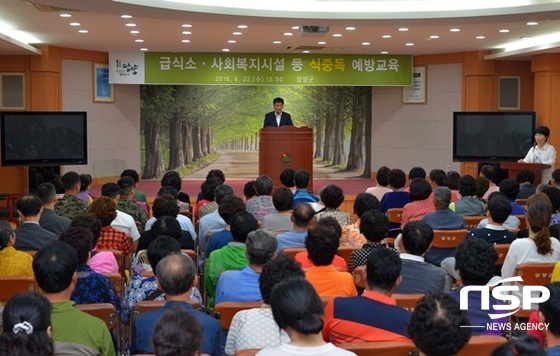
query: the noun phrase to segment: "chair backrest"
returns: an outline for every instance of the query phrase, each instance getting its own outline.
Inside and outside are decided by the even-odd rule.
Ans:
[[[485,355],[489,355],[494,349],[503,344],[507,342],[506,338],[500,336],[484,335],[475,335],[470,338],[468,343],[458,352],[458,356]]]
[[[415,309],[414,308],[418,302],[425,294],[421,293],[419,294],[393,294],[392,296],[396,301],[398,306],[400,306],[407,310],[411,312]]]
[[[6,204],[8,212],[8,220],[10,223],[14,223],[18,228],[20,224],[19,218],[19,214],[17,210],[16,204],[17,200],[22,196],[19,194],[13,194],[7,197],[6,198]]]
[[[196,262],[196,257],[197,259],[196,252],[194,250],[190,249],[182,249],[181,252],[186,255],[188,256]]]
[[[328,303],[329,302],[335,298],[334,296],[323,296],[321,297],[320,297],[323,305],[325,308]]]
[[[503,265],[506,256],[509,250],[510,246],[510,244],[495,244],[493,245],[495,252],[496,252],[498,257],[496,261],[496,265]]]
[[[555,263],[546,263],[542,264],[524,264],[517,266],[513,276],[521,276],[523,279],[523,285],[542,285],[546,284],[550,282],[555,265]]]
[[[244,350],[240,350],[236,352],[235,352],[234,356],[254,356],[262,349],[246,349]]]
[[[462,241],[467,233],[467,230],[462,229],[458,230],[434,230],[434,236],[432,244],[432,247],[448,249],[452,248],[456,248],[458,244]]]
[[[5,302],[14,295],[18,293],[36,292],[38,289],[36,281],[34,277],[30,276],[0,276],[0,302],[4,303]]]
[[[349,266],[349,262],[352,251],[359,250],[359,247],[355,246],[340,246],[338,249],[337,254],[341,257],[346,261],[346,265]]]
[[[365,288],[366,286],[366,266],[360,266],[355,268],[353,272],[355,285],[361,288]]]
[[[121,299],[123,298],[124,280],[121,274],[117,273],[104,273],[102,274],[111,280],[116,292]]]
[[[281,254],[290,258],[295,259],[295,255],[300,252],[306,251],[306,248],[304,247],[299,247],[297,248],[286,248],[281,251]]]
[[[480,221],[487,217],[484,216],[464,216],[464,219],[466,223],[466,229],[470,231],[471,230],[473,230],[477,228]]]
[[[117,262],[119,270],[119,272],[123,278],[126,278],[125,267],[125,257],[127,256],[124,256],[122,251],[116,250],[106,250],[112,252]]]
[[[386,214],[390,223],[399,223],[399,225],[402,221],[403,208],[391,208],[387,210]]]
[[[520,222],[519,229],[523,229],[527,228],[526,220],[526,216],[524,215],[513,215],[518,218]]]
[[[75,307],[80,310],[90,315],[100,319],[104,321],[108,328],[110,330],[115,333],[117,339],[118,349],[123,351],[122,345],[121,328],[120,319],[115,306],[109,303],[94,303],[90,304],[76,304]]]
[[[258,302],[223,302],[219,303],[214,306],[214,311],[217,316],[219,315],[220,324],[223,329],[229,330],[232,320],[234,316],[238,311],[250,309],[255,308],[261,307],[264,302],[260,301]]]
[[[515,199],[516,203],[524,207],[528,206],[527,205],[527,199],[516,199],[516,201]]]
[[[339,345],[339,347],[355,353],[359,356],[369,356],[373,355],[378,356],[405,356],[416,349],[412,341],[407,340],[405,341],[389,341],[367,342],[359,342],[343,343]]]

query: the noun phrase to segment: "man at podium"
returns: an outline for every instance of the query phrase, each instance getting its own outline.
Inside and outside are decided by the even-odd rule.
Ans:
[[[551,168],[543,169],[542,174],[541,182],[546,184],[550,181],[556,158],[556,152],[555,147],[547,143],[548,138],[550,134],[550,129],[546,126],[540,126],[535,129],[535,144],[528,152],[525,158],[519,160],[518,162],[531,163],[548,164],[552,166]]]
[[[284,101],[282,98],[278,97],[273,99],[273,107],[274,111],[267,113],[264,120],[263,128],[269,126],[277,127],[284,126],[293,126],[293,122],[292,122],[290,114],[283,112]]]

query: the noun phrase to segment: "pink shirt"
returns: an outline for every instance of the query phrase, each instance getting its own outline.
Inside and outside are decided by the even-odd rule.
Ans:
[[[119,268],[116,260],[114,254],[110,251],[98,251],[89,259],[88,264],[91,269],[96,272],[101,274],[104,273],[119,273]]]
[[[403,211],[401,225],[402,230],[410,220],[417,218],[421,218],[425,215],[435,212],[435,207],[432,199],[428,198],[427,199],[414,201],[409,203],[404,206]]]

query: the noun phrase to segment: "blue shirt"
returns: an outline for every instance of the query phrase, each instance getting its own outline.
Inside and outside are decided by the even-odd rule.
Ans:
[[[319,198],[316,196],[310,193],[306,190],[303,190],[297,189],[294,194],[294,198],[292,206],[292,210],[297,204],[304,202],[311,203],[315,203],[319,202]]]
[[[121,301],[116,292],[112,282],[109,278],[92,270],[88,265],[80,265],[77,270],[77,283],[71,295],[71,300],[79,304],[108,303],[113,304],[120,315],[122,312]]]
[[[524,215],[525,213],[525,208],[514,201],[511,201],[512,209],[512,211],[510,215]]]
[[[226,228],[226,224],[222,217],[219,214],[217,209],[212,212],[200,218],[199,225],[199,235],[200,237],[198,243],[199,246],[202,251],[205,251],[207,243],[206,236],[209,232],[215,232],[223,230]]]
[[[282,250],[288,248],[305,247],[305,239],[307,235],[307,231],[291,231],[277,235],[278,247],[276,252],[280,254]]]
[[[152,336],[155,326],[159,318],[167,311],[173,308],[182,308],[186,310],[191,314],[196,317],[203,327],[203,340],[200,349],[200,353],[206,353],[215,356],[221,356],[221,332],[219,323],[217,320],[206,314],[194,309],[191,304],[185,302],[169,301],[161,308],[141,314],[135,319],[132,346],[132,353],[154,353],[151,343]]]
[[[545,349],[546,353],[547,356],[560,356],[560,346],[555,346],[553,347],[552,347]]]
[[[223,272],[220,276],[218,280],[216,291],[215,304],[226,301],[247,302],[259,301],[263,299],[260,291],[259,284],[260,274],[256,273],[253,269],[248,266],[238,271],[232,270]]]
[[[233,242],[233,237],[230,230],[222,230],[211,235],[208,241],[206,248],[205,254],[205,258],[209,257],[212,251],[219,249],[227,245],[228,243]]]

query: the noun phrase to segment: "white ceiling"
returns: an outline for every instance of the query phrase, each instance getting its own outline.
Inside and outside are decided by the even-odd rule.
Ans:
[[[136,52],[143,48],[156,52],[221,52],[225,47],[233,53],[301,53],[301,47],[318,46],[319,41],[326,41],[323,49],[312,49],[310,53],[377,54],[386,51],[393,54],[429,54],[484,50],[496,52],[494,57],[508,59],[528,59],[533,54],[543,52],[560,52],[560,1],[532,0],[469,1],[449,0],[394,0],[390,1],[368,0],[174,0],[0,0],[0,55],[39,54],[34,45],[47,45],[107,52]],[[330,31],[323,35],[300,35],[292,26],[330,26]],[[507,52],[502,51],[506,43],[523,42],[522,48]],[[72,18],[61,18],[60,13],[70,13]],[[121,18],[122,14],[133,15],[131,20]],[[536,21],[539,25],[527,26],[528,21]],[[125,27],[128,22],[136,23],[136,27]],[[80,22],[79,26],[70,26],[70,22]],[[238,29],[237,25],[247,25],[247,29]],[[450,32],[450,28],[458,28],[461,32]],[[286,37],[284,32],[292,32],[294,36]],[[130,30],[141,31],[136,35],[130,34]],[[182,24],[191,24],[192,28],[183,28]],[[84,34],[77,33],[80,29],[89,31]],[[349,26],[356,27],[353,31],[345,30]],[[20,39],[20,34],[26,35],[29,39]],[[438,35],[439,39],[430,39],[431,35]],[[402,27],[409,28],[406,32],[398,30]],[[336,33],[343,36],[338,38],[331,36]],[[528,35],[532,40],[520,39]],[[541,38],[540,43],[529,42]],[[243,35],[232,35],[237,30]],[[189,30],[192,34],[181,34]],[[392,38],[381,38],[389,34]],[[482,40],[475,36],[486,36]],[[134,42],[142,38],[142,43]],[[188,38],[189,43],[181,43]],[[236,40],[232,45],[228,40]]]

